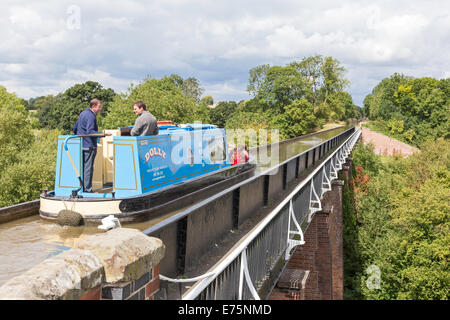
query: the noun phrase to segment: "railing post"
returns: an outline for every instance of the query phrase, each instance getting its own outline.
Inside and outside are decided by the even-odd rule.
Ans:
[[[184,274],[185,270],[186,247],[187,237],[187,217],[185,217],[177,222],[177,270],[178,274]]]
[[[239,221],[240,197],[240,188],[238,188],[233,191],[233,208],[232,212],[233,216],[232,218],[233,224],[233,228],[237,229],[239,225]]]
[[[263,190],[264,194],[263,195],[263,202],[264,206],[267,206],[268,204],[269,185],[270,181],[270,177],[269,175],[265,175],[264,178],[264,185]]]

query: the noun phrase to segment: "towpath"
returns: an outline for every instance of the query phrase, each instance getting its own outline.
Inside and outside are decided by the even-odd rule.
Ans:
[[[408,156],[415,152],[420,152],[420,150],[416,148],[397,140],[364,127],[362,127],[362,139],[364,144],[372,143],[375,147],[374,150],[375,154],[380,155],[387,155],[391,156],[393,155],[400,154],[407,157]]]

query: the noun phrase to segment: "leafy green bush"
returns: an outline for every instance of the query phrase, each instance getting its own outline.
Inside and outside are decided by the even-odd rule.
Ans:
[[[35,140],[28,148],[21,151],[17,154],[17,158],[15,162],[11,163],[5,168],[0,177],[0,207],[8,206],[14,204],[37,199],[44,189],[52,190],[54,187],[56,160],[57,142],[57,136],[62,133],[57,130],[41,130],[38,134]]]
[[[0,87],[0,203],[0,207],[7,206],[14,204],[31,200],[37,199],[44,188],[52,189],[54,184],[55,174],[57,137],[61,131],[53,130],[37,130],[34,135],[31,123],[24,105],[22,104],[22,100],[17,98],[14,94],[9,93],[2,87]]]

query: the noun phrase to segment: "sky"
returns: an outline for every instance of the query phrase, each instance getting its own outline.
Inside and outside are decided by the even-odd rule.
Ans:
[[[262,64],[283,65],[317,54],[336,58],[346,69],[345,77],[351,82],[347,90],[352,96],[355,104],[362,106],[364,98],[380,81],[396,72],[415,77],[429,76],[439,79],[450,77],[450,1],[398,0],[394,1],[364,0],[264,1],[161,0],[149,1],[127,0],[78,1],[44,0],[40,1],[2,0],[0,4],[0,84],[24,99],[62,92],[74,84],[92,80],[119,93],[126,92],[131,83],[137,84],[148,76],[158,78],[175,73],[185,78],[194,77],[198,79],[205,95],[212,95],[215,101],[233,100],[237,101],[251,98],[247,91],[249,69]]]

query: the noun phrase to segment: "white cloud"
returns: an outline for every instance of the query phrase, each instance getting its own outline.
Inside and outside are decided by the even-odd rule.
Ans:
[[[4,64],[2,67],[3,71],[14,74],[19,74],[24,72],[25,71],[24,64],[18,64],[12,63],[14,64]]]
[[[222,83],[210,84],[205,84],[206,94],[212,95],[214,97],[220,96],[221,98],[215,100],[220,101],[233,100],[237,101],[251,98],[246,89],[246,84],[240,83],[238,79],[232,79]]]

